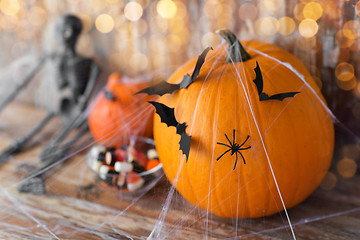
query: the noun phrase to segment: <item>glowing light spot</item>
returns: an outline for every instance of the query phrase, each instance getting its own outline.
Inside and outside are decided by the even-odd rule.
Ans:
[[[124,10],[124,14],[127,19],[131,21],[136,21],[140,19],[142,17],[143,13],[143,9],[141,5],[139,3],[135,2],[130,2],[126,4]]]
[[[299,31],[300,35],[306,38],[310,38],[316,35],[318,31],[318,25],[316,21],[312,19],[305,19],[301,21],[299,25]]]
[[[338,64],[335,70],[335,74],[338,80],[343,81],[350,81],[354,76],[354,68],[351,64],[344,62]]]
[[[130,58],[130,67],[137,71],[141,71],[145,70],[148,66],[148,61],[147,56],[141,53],[134,53]]]
[[[295,21],[291,18],[286,16],[279,19],[276,24],[277,30],[281,35],[289,35],[294,32],[295,28]]]
[[[335,40],[339,47],[341,48],[345,48],[349,47],[353,44],[354,40],[354,39],[349,38],[344,34],[343,30],[341,30],[337,32],[335,36]]]
[[[243,21],[250,20],[255,20],[258,14],[258,9],[255,4],[249,2],[241,5],[238,11],[238,12],[240,19],[245,20]]]
[[[258,32],[262,35],[267,35],[265,36],[274,35],[277,31],[276,25],[277,23],[277,19],[273,17],[266,17],[258,19],[255,23],[255,27],[257,31]]]
[[[293,10],[294,16],[297,20],[301,21],[301,20],[305,19],[304,15],[303,14],[303,10],[305,6],[305,4],[304,3],[300,3],[296,5]]]
[[[360,21],[356,20],[350,20],[345,23],[342,30],[344,36],[348,38],[353,40],[359,37],[360,25]]]
[[[3,13],[7,15],[12,16],[16,15],[20,10],[20,4],[18,0],[4,0],[0,1],[0,9]]]
[[[44,24],[46,22],[47,18],[47,13],[43,8],[37,7],[33,7],[29,10],[28,14],[28,18],[30,23],[35,26],[40,26]]]
[[[258,7],[260,9],[266,9],[266,11],[272,14],[277,14],[281,8],[285,4],[283,0],[261,0],[260,2],[259,0]]]
[[[177,11],[177,7],[175,3],[171,0],[161,0],[157,3],[156,7],[157,13],[163,18],[168,18],[166,19],[172,18],[176,15]]]
[[[337,82],[338,87],[341,89],[345,91],[349,91],[354,89],[355,88],[357,84],[356,78],[354,75],[354,77],[347,81],[343,81],[339,80]]]
[[[325,176],[321,184],[320,183],[320,188],[324,189],[325,190],[329,190],[333,189],[336,185],[337,181],[337,178],[335,174],[330,172],[328,172]]]
[[[346,178],[350,178],[354,176],[356,172],[357,168],[357,166],[356,162],[352,159],[348,158],[343,158],[345,159],[342,159],[338,162],[336,167],[338,172],[342,177]]]
[[[311,2],[307,4],[306,4],[303,9],[303,16],[310,19],[317,20],[321,17],[323,13],[323,9],[321,5],[319,3],[315,2]]]
[[[110,15],[106,14],[102,14],[98,16],[95,21],[95,25],[97,30],[102,33],[108,33],[112,31],[114,27],[114,21],[112,17]]]

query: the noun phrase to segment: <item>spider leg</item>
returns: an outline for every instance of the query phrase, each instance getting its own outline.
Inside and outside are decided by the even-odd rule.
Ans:
[[[231,146],[233,145],[225,133],[226,140],[227,139]]]
[[[249,135],[248,135],[244,142],[240,145],[240,147],[244,145],[249,138]]]
[[[251,146],[244,148],[240,148],[239,151],[242,150],[246,150],[251,148]]]
[[[235,129],[233,129],[233,144],[232,145],[236,144],[235,143]]]
[[[239,152],[235,152],[236,156],[236,159],[233,169],[234,171],[238,160],[238,157],[237,153]],[[241,154],[240,151],[239,153]]]
[[[230,148],[232,147],[226,144],[217,142],[217,144],[226,146]]]
[[[240,151],[239,153],[241,156],[243,160],[243,163],[246,164],[244,157]]]
[[[219,156],[216,160],[217,161],[225,154],[231,150],[232,149],[230,149],[226,151]]]

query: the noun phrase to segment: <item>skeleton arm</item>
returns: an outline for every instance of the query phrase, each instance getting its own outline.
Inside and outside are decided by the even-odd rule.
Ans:
[[[82,111],[86,108],[89,101],[90,97],[93,92],[97,79],[101,71],[100,67],[93,62],[92,63],[89,78],[86,88],[83,95],[81,97],[79,101],[79,107],[80,111]]]

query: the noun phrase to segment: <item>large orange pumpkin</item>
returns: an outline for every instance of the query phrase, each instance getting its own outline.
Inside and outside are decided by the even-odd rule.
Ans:
[[[129,137],[135,136],[152,137],[153,127],[153,111],[147,102],[145,98],[134,94],[140,90],[149,86],[147,83],[136,81],[123,81],[122,76],[118,73],[114,73],[109,76],[107,84],[102,92],[98,96],[94,104],[88,117],[89,128],[91,133],[96,140],[108,146],[118,147],[129,142]]]
[[[180,136],[176,134],[176,129],[161,122],[157,114],[154,118],[154,136],[160,160],[167,177],[186,200],[221,217],[238,218],[259,217],[273,214],[283,210],[282,199],[286,208],[292,207],[304,200],[317,188],[328,170],[332,158],[334,142],[334,131],[331,117],[318,87],[304,66],[296,57],[274,45],[253,41],[244,42],[243,46],[247,49],[248,55],[233,34],[228,31],[220,31],[228,43],[209,53],[197,79],[189,87],[161,97],[158,101],[174,109],[177,122],[187,124],[186,133],[192,136],[189,156],[186,163],[186,157],[179,149]],[[259,94],[254,83],[256,62],[259,62],[264,81],[264,92],[270,95],[285,92],[299,91],[300,93],[280,101],[275,100],[259,101]],[[241,151],[246,163],[244,163],[240,155],[236,166],[233,171],[236,155],[228,152],[217,161],[215,160],[230,148],[217,143],[230,144],[225,135],[232,141],[234,128],[235,132],[234,143],[240,144],[250,137],[241,148],[249,148]],[[185,74],[189,74],[193,71],[197,58],[187,62],[172,75],[167,82],[174,83],[181,82]],[[306,84],[301,80],[301,75],[305,78]]]

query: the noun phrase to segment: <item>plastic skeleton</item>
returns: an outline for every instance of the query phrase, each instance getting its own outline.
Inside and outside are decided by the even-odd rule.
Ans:
[[[44,55],[33,70],[23,81],[22,85],[16,88],[14,92],[8,96],[0,106],[0,111],[10,102],[14,99],[17,94],[28,84],[37,72],[44,64],[48,60],[54,61],[58,74],[56,79],[58,90],[62,96],[56,109],[49,111],[42,121],[39,122],[37,126],[25,136],[15,139],[8,148],[4,150],[0,156],[0,162],[6,161],[10,155],[15,154],[24,150],[29,147],[28,143],[53,117],[58,116],[62,121],[64,126],[57,135],[50,140],[44,147],[40,155],[41,164],[30,172],[17,187],[18,191],[39,194],[45,193],[45,184],[43,178],[44,172],[49,169],[66,156],[69,149],[88,129],[87,120],[83,113],[87,106],[90,96],[93,91],[100,69],[91,59],[80,56],[75,52],[75,46],[79,35],[82,29],[82,24],[80,19],[72,15],[65,15],[56,20],[55,33],[59,48],[56,53]],[[78,129],[76,135],[65,143],[64,139],[75,129]]]

